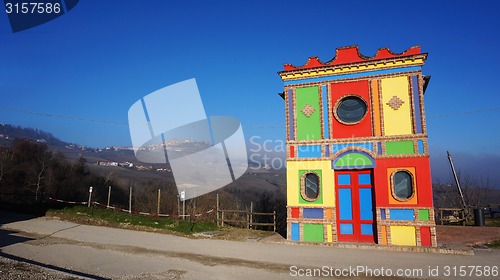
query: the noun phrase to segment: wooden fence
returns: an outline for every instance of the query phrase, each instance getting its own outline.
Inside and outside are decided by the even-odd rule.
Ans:
[[[481,208],[483,209],[484,217],[489,216],[489,218],[495,218],[496,214],[500,214],[500,204],[491,204],[487,205],[476,205],[470,206],[466,208],[437,208],[437,213],[439,213],[437,219],[441,225],[448,224],[461,224],[465,226],[467,223],[471,223],[473,220],[473,213],[474,209]]]
[[[273,227],[273,231],[276,231],[276,210],[271,213],[259,213],[251,211],[245,210],[217,210],[217,226],[224,226],[225,224],[238,226],[245,227],[249,229],[255,229],[256,226]],[[273,222],[269,223],[255,222],[256,218],[261,216],[273,216]]]
[[[466,223],[466,212],[464,208],[438,208],[439,215],[438,218],[440,222],[441,225],[448,224],[457,224],[462,223],[465,227]]]

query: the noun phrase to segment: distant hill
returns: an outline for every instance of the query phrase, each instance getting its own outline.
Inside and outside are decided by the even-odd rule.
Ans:
[[[103,149],[94,148],[72,143],[65,142],[55,137],[50,133],[41,130],[30,128],[25,128],[18,126],[13,126],[9,124],[0,124],[0,146],[9,146],[15,138],[23,138],[32,140],[40,143],[47,144],[52,151],[61,153],[71,160],[75,160],[83,156],[90,163],[95,163],[103,161],[116,162],[130,162],[136,164],[142,164],[136,160],[132,149],[128,147],[107,147]]]
[[[30,128],[23,128],[19,126],[14,126],[7,124],[0,124],[0,145],[5,146],[9,144],[16,138],[24,138],[31,139],[38,142],[45,143],[48,145],[65,145],[66,143],[60,140],[49,133],[41,130]]]
[[[54,152],[58,152],[62,154],[70,160],[76,160],[82,157],[86,159],[89,164],[95,164],[98,162],[109,162],[124,163],[128,162],[134,164],[134,166],[145,166],[151,169],[169,169],[169,164],[146,164],[137,160],[131,147],[111,146],[102,149],[84,146],[79,144],[65,142],[55,137],[50,133],[41,130],[30,128],[25,128],[18,126],[14,126],[7,124],[0,124],[0,146],[8,147],[15,138],[23,138],[30,139],[39,143],[47,144],[50,150]],[[249,170],[253,170],[253,173],[263,174],[273,172],[269,166],[262,163],[253,162],[249,162]]]

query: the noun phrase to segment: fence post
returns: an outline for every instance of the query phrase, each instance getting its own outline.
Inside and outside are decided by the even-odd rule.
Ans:
[[[182,214],[182,219],[185,220],[185,208],[186,210],[185,203],[185,199],[186,201],[185,197],[182,202],[183,202],[183,206],[181,207],[183,207]]]
[[[273,220],[274,228],[274,232],[276,232],[276,211],[273,211]]]
[[[220,226],[219,215],[219,194],[216,194],[216,222],[217,226]]]
[[[131,213],[132,209],[132,187],[130,187],[129,198],[129,213]]]
[[[162,190],[158,189],[158,193],[157,206],[157,214],[159,217],[160,211],[160,205],[161,191]]]
[[[110,204],[110,200],[111,190],[111,186],[109,186],[108,189],[108,195],[107,204],[107,208],[109,208]]]
[[[250,211],[249,218],[248,229],[253,228],[252,226],[253,222],[253,202],[251,202],[250,207]]]
[[[221,211],[221,215],[222,217],[221,222],[221,226],[224,227],[224,220],[225,212],[223,211]]]
[[[177,198],[178,198],[177,201],[177,208],[178,212],[177,217],[180,218],[180,197],[178,193]]]

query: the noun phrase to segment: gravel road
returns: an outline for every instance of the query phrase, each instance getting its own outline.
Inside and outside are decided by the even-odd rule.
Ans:
[[[63,273],[42,268],[38,266],[29,264],[24,262],[16,261],[8,258],[0,257],[0,274],[2,279],[20,280],[41,279],[39,280],[63,279],[65,280],[80,279],[75,277],[69,276]]]

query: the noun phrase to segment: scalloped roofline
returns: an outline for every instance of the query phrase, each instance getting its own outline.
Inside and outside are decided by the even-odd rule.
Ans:
[[[360,53],[357,45],[352,46],[348,46],[337,48],[335,56],[330,60],[326,62],[322,62],[317,56],[309,57],[305,64],[301,66],[295,66],[291,64],[284,64],[284,68],[283,72],[300,70],[331,66],[344,65],[364,62],[398,58],[422,54],[420,46],[412,46],[405,51],[399,54],[392,52],[388,47],[380,48],[378,49],[376,54],[371,58]]]

